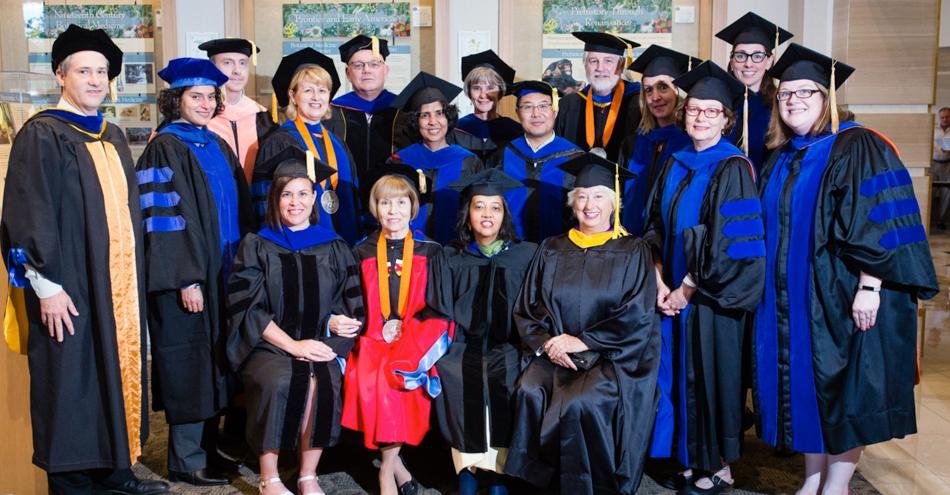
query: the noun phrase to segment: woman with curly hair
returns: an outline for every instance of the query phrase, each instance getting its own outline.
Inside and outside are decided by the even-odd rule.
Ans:
[[[209,458],[216,450],[209,438],[213,438],[219,411],[228,404],[224,365],[217,362],[226,322],[224,286],[242,235],[251,230],[250,202],[243,169],[227,143],[206,128],[208,121],[223,109],[219,86],[229,80],[209,60],[182,58],[172,60],[158,75],[171,86],[161,92],[158,100],[164,123],[145,149],[137,165],[145,239],[149,329],[154,367],[153,396],[157,408],[164,408],[169,426],[168,479],[199,485],[227,485],[225,476],[208,468]]]
[[[448,187],[450,183],[477,172],[483,167],[477,156],[464,148],[447,142],[446,137],[458,123],[458,108],[448,103],[461,92],[461,88],[428,73],[420,72],[394,101],[393,106],[408,113],[410,126],[419,141],[395,153],[403,162],[425,172],[432,184],[431,191],[419,191],[424,195],[431,194],[431,204],[423,204],[410,226],[412,230],[419,230],[432,240],[444,245],[455,237],[455,226],[460,194]]]

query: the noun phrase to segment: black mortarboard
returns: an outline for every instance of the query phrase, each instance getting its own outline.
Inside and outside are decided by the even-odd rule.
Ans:
[[[719,101],[727,108],[733,108],[737,100],[743,96],[746,88],[743,84],[712,61],[705,61],[691,71],[673,81],[674,85],[686,92],[690,98]]]
[[[169,88],[177,88],[197,86],[211,86],[218,87],[226,83],[229,78],[207,59],[202,59],[186,57],[171,59],[167,66],[158,72],[158,76],[169,84]]]
[[[478,173],[464,177],[448,185],[448,187],[468,196],[478,195],[491,196],[499,196],[509,191],[523,186],[522,182],[518,181],[499,169],[495,168],[489,168]]]
[[[71,23],[66,30],[56,38],[51,49],[51,63],[54,74],[61,62],[74,53],[82,51],[93,51],[101,53],[109,62],[108,77],[111,80],[118,76],[122,69],[123,52],[112,40],[103,29],[88,30]]]
[[[496,72],[504,82],[506,87],[510,87],[514,81],[516,71],[502,60],[493,50],[487,50],[482,52],[462,57],[461,62],[461,67],[462,79],[464,80],[472,70],[478,67],[483,66],[490,68]]]
[[[421,105],[437,101],[441,96],[449,103],[462,91],[460,87],[426,72],[420,72],[415,76],[397,97],[393,101],[390,106],[406,112],[417,110]]]
[[[352,56],[357,52],[361,50],[370,50],[385,60],[389,54],[388,44],[387,40],[372,36],[372,37],[360,34],[339,46],[339,50],[343,63],[347,64]]]
[[[805,79],[810,80],[829,88],[831,87],[832,67],[834,65],[834,76],[835,88],[840,87],[854,72],[855,68],[810,49],[793,42],[787,49],[769,72],[769,76],[784,81],[788,81]]]
[[[585,152],[559,165],[565,172],[575,176],[574,187],[591,187],[602,185],[616,191],[616,184],[619,179],[620,184],[635,176],[624,167],[621,167],[596,153],[590,152]]]
[[[641,45],[633,41],[610,33],[594,32],[573,32],[572,35],[585,43],[584,51],[608,53],[618,55],[627,55],[632,60],[632,49]]]
[[[771,53],[776,47],[792,38],[793,34],[756,14],[749,12],[718,32],[715,36],[734,46],[740,44],[761,44]]]
[[[702,60],[670,49],[656,44],[650,46],[630,65],[629,69],[639,73],[644,77],[652,77],[660,75],[667,75],[673,78],[679,77],[701,64]]]
[[[546,82],[542,81],[532,81],[520,81],[510,86],[508,93],[515,96],[518,101],[524,96],[533,93],[541,93],[551,96],[552,100],[552,108],[557,113],[560,94],[558,89]]]
[[[249,57],[261,51],[255,44],[248,40],[239,38],[221,38],[203,42],[197,48],[206,52],[209,58],[215,55],[223,53],[239,53]]]
[[[261,164],[263,170],[274,170],[273,178],[285,177],[300,178],[308,178],[315,183],[320,183],[333,175],[336,171],[308,152],[296,146],[288,146]]]
[[[314,65],[321,67],[329,73],[333,84],[330,90],[330,98],[333,98],[340,86],[340,80],[333,60],[321,53],[311,48],[307,47],[282,58],[272,79],[272,86],[278,103],[281,107],[287,106],[289,102],[288,89],[295,74],[304,67]]]
[[[419,194],[420,204],[428,202],[430,198],[431,188],[432,182],[430,178],[422,169],[410,164],[405,163],[396,155],[392,155],[384,164],[370,168],[367,174],[367,180],[361,180],[361,198],[364,205],[368,205],[370,193],[372,188],[379,179],[388,175],[393,175],[401,177],[408,181],[416,190]]]

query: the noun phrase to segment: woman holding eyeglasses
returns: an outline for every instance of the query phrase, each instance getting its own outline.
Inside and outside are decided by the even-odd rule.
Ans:
[[[514,82],[515,70],[507,64],[491,49],[479,53],[463,57],[461,62],[464,91],[474,106],[474,112],[461,118],[448,140],[459,145],[474,153],[484,162],[499,149],[503,148],[508,142],[520,136],[523,132],[521,124],[510,118],[497,114],[497,104]]]
[[[746,151],[757,172],[766,159],[765,135],[768,129],[774,100],[775,84],[771,77],[767,77],[767,72],[773,63],[773,51],[781,44],[791,38],[792,34],[769,21],[753,13],[749,12],[719,32],[716,36],[732,45],[729,66],[729,72],[748,88],[747,103],[740,99],[734,110],[737,115],[737,122],[743,122],[743,114],[747,113],[747,135],[741,125],[735,126],[726,138]],[[748,104],[748,113],[743,107]]]
[[[744,93],[743,85],[712,62],[705,62],[673,82],[687,92],[682,121],[692,144],[674,153],[661,172],[651,195],[644,238],[652,245],[656,262],[657,307],[664,315],[660,330],[672,344],[673,385],[660,393],[672,392],[673,418],[657,418],[656,432],[672,429],[672,451],[685,470],[662,484],[687,494],[715,494],[731,489],[733,481],[729,465],[740,457],[743,436],[742,417],[745,396],[742,381],[742,354],[744,329],[751,310],[755,308],[761,294],[765,248],[759,203],[751,164],[738,148],[723,138],[736,120],[731,104]],[[654,452],[662,447],[654,437]]]
[[[834,91],[855,69],[794,43],[771,71],[780,81],[767,144],[776,151],[765,166],[760,184],[767,254],[764,297],[756,312],[754,339],[755,397],[763,439],[772,445],[783,446],[805,454],[805,481],[798,494],[844,495],[864,446],[916,433],[914,390],[917,300],[930,298],[939,290],[910,175],[889,140],[851,120],[851,114],[835,107]]]
[[[690,144],[690,138],[682,128],[676,124],[676,113],[682,101],[679,91],[673,84],[673,80],[689,71],[694,65],[699,66],[700,60],[658,45],[651,45],[629,68],[641,74],[640,108],[644,109],[637,132],[627,137],[621,145],[619,163],[625,166],[635,177],[626,183],[623,196],[622,224],[630,234],[642,236],[646,201],[660,169],[674,152]]]

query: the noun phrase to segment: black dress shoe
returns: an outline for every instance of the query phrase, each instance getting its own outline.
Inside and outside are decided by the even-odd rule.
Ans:
[[[696,486],[695,483],[691,483],[678,493],[684,495],[716,495],[723,493],[731,492],[733,488],[733,485],[714,474],[710,479],[712,483],[711,488],[701,488]]]
[[[420,493],[423,489],[419,483],[413,478],[399,486],[398,489],[400,495],[416,495]]]
[[[169,471],[169,480],[177,482],[182,482],[197,486],[217,486],[229,484],[229,480],[225,475],[210,468],[205,468],[191,472],[179,472]]]
[[[663,480],[659,484],[663,487],[671,490],[680,491],[693,481],[693,476],[688,477],[681,473],[677,473]]]
[[[152,480],[142,480],[137,478],[133,478],[121,483],[110,486],[96,486],[93,491],[96,495],[155,495],[168,493],[170,488],[167,482]]]

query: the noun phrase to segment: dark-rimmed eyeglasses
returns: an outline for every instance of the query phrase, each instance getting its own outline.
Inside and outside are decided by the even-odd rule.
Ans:
[[[793,91],[778,91],[776,94],[776,99],[779,101],[785,101],[790,99],[792,95],[796,96],[799,100],[804,100],[809,98],[816,93],[821,91],[818,89],[798,89]]]
[[[739,63],[745,63],[750,57],[754,63],[760,63],[766,60],[769,55],[768,53],[762,51],[758,51],[751,53],[744,52],[740,51],[735,51],[731,53],[731,59]]]

